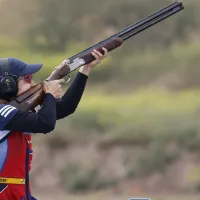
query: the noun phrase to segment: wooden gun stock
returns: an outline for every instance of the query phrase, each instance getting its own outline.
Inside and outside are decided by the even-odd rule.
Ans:
[[[13,100],[8,103],[11,105],[12,105],[17,108],[23,111],[35,111],[35,109],[37,106],[42,104],[43,100],[45,94],[42,88],[42,83],[40,83],[34,86],[30,89],[25,92]]]

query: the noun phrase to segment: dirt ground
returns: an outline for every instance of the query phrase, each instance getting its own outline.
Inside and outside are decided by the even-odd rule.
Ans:
[[[69,195],[57,194],[51,195],[49,196],[44,194],[42,195],[38,195],[37,198],[39,200],[80,200],[128,200],[128,198],[132,198],[141,197],[149,198],[152,200],[198,200],[200,199],[200,195],[196,194],[155,194],[142,194],[137,196],[131,196],[123,194],[120,195],[116,194],[110,194],[102,192],[103,193],[96,193],[84,195]]]

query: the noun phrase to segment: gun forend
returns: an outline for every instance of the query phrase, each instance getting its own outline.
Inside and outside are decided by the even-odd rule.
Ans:
[[[118,37],[114,39],[105,44],[98,48],[96,50],[103,54],[104,54],[104,50],[103,52],[102,47],[106,48],[108,51],[109,52],[117,48],[122,45],[123,42],[121,38]],[[91,53],[87,53],[89,54],[84,55],[81,57],[85,62],[84,64],[90,63],[91,61],[95,60],[95,58]]]

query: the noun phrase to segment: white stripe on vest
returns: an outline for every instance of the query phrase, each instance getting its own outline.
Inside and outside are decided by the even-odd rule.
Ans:
[[[16,109],[15,107],[8,105],[6,106],[4,106],[4,107],[0,109],[0,115],[4,117],[7,117],[12,111]]]

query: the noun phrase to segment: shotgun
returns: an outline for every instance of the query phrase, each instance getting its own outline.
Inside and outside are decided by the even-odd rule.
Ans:
[[[121,46],[123,42],[138,34],[143,31],[160,22],[179,12],[184,9],[183,3],[180,1],[176,1],[170,5],[141,20],[136,23],[129,26],[108,38],[100,42],[95,45],[90,47],[83,51],[67,59],[67,65],[60,65],[57,67],[55,69],[46,80],[50,81],[55,80],[61,79],[66,76],[69,76],[69,74],[78,68],[95,60],[91,53],[94,48],[103,54],[102,47],[106,48],[109,52]],[[43,82],[41,82],[36,85],[25,92],[19,96],[11,100],[8,104],[12,105],[21,110],[26,111],[37,111],[37,107],[41,105],[43,101],[44,96],[44,92],[42,88]]]

